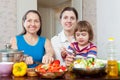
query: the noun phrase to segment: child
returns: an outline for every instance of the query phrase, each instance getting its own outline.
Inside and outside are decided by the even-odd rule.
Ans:
[[[93,33],[92,27],[89,22],[85,21],[79,21],[77,24],[77,25],[74,31],[74,35],[76,42],[71,43],[67,50],[69,52],[65,53],[61,53],[61,54],[64,60],[67,55],[67,53],[72,53],[73,55],[73,52],[75,56],[76,54],[76,57],[82,58],[80,57],[87,58],[96,58],[97,52],[97,48],[92,42],[94,34]]]

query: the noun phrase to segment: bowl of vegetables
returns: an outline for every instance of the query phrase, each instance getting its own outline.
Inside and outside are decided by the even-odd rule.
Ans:
[[[75,73],[79,73],[79,75],[93,75],[103,73],[105,73],[106,65],[106,61],[104,60],[99,59],[89,58],[85,59],[83,58],[81,59],[76,59],[73,63],[73,67],[72,68]]]
[[[68,69],[64,66],[60,65],[60,61],[58,60],[54,60],[52,63],[48,64],[39,64],[36,68],[35,66],[35,70],[41,78],[49,78],[54,79],[52,78],[62,77],[67,70]]]

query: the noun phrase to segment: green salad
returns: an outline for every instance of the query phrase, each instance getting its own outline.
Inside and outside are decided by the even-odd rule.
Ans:
[[[99,59],[89,58],[85,59],[84,58],[80,59],[76,59],[73,64],[73,67],[76,68],[89,69],[91,69],[103,67],[105,66],[105,62],[104,61]]]

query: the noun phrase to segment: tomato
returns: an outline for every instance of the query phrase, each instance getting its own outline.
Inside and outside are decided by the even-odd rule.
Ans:
[[[60,61],[58,60],[54,60],[52,64],[60,64]]]
[[[66,71],[66,67],[65,66],[61,66],[60,63],[60,61],[58,60],[54,60],[53,62],[47,65],[45,64],[39,65],[36,67],[37,71],[42,73],[53,72],[60,72],[60,70],[65,71]]]
[[[94,63],[96,62],[92,62],[92,65],[96,64]]]
[[[55,60],[50,64],[54,67],[59,67],[60,65],[60,61],[59,60]]]
[[[65,66],[61,66],[61,68],[64,72],[66,69],[66,67]]]
[[[50,66],[47,71],[50,72],[52,72],[54,69],[54,67]]]
[[[44,68],[40,68],[39,71],[42,73],[46,73],[46,70]]]
[[[61,65],[53,63],[52,66],[55,67],[59,67]]]
[[[55,66],[53,72],[59,72],[60,66],[56,67]]]

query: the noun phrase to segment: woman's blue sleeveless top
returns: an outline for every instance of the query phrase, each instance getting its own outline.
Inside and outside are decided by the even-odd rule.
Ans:
[[[18,35],[20,36],[16,36],[17,42],[18,51],[19,50],[23,50],[24,52],[24,54],[31,56],[32,56],[33,60],[36,62],[42,62],[42,59],[45,53],[45,48],[44,47],[46,38],[42,37],[39,36],[38,38],[38,42],[34,45],[29,45],[25,40],[23,36],[24,35]],[[39,64],[31,64],[33,65],[28,65],[28,68],[32,68],[38,65]]]

